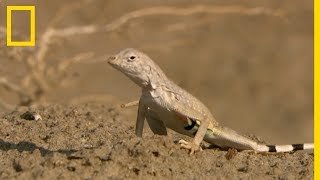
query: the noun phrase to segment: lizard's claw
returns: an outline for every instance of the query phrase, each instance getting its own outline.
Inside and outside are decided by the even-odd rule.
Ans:
[[[192,155],[196,152],[198,151],[202,151],[202,148],[200,146],[193,143],[188,142],[182,139],[180,140],[178,141],[180,142],[178,142],[182,148],[184,148],[190,150],[190,155]]]

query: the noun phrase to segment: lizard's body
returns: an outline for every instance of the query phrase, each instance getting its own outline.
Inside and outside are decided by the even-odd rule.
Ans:
[[[240,150],[254,150],[258,152],[282,152],[305,149],[313,149],[313,144],[279,145],[276,146],[270,145],[259,144],[254,141],[247,138],[230,129],[226,128],[220,126],[206,106],[196,98],[167,78],[163,72],[148,56],[141,52],[133,49],[125,49],[116,55],[111,57],[109,63],[114,67],[122,72],[143,89],[139,102],[138,116],[136,126],[136,135],[141,137],[143,129],[144,121],[146,119],[151,129],[155,134],[166,135],[167,133],[166,128],[169,128],[177,132],[194,138],[193,142],[190,143],[183,140],[180,141],[181,146],[191,150],[191,154],[195,151],[199,150],[199,146],[202,140],[214,145],[224,148],[234,148]]]

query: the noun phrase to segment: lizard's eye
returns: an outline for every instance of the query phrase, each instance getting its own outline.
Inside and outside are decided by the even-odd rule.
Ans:
[[[128,61],[132,62],[133,61],[136,59],[136,56],[130,56],[128,59]]]

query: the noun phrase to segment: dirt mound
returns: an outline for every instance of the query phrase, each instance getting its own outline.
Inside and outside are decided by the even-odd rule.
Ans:
[[[128,117],[124,111],[117,108],[112,108],[96,103],[82,105],[53,105],[46,107],[30,108],[20,108],[15,111],[5,113],[0,120],[0,179],[10,178],[31,179],[82,178],[86,179],[97,178],[171,178],[194,179],[223,178],[233,179],[246,178],[309,179],[313,179],[313,162],[314,156],[305,152],[269,154],[256,154],[248,151],[240,152],[225,151],[215,148],[207,148],[193,156],[189,156],[186,150],[180,148],[176,142],[181,138],[186,138],[174,132],[170,131],[168,136],[153,136],[146,126],[143,139],[135,137],[134,132],[135,117]],[[27,111],[37,112],[42,118],[41,120],[28,120],[20,118]]]

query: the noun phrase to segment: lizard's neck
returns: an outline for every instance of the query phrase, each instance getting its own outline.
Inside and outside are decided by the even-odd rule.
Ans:
[[[143,90],[148,91],[152,91],[159,88],[164,85],[165,85],[170,81],[166,76],[163,71],[159,68],[155,67],[156,68],[151,68],[150,73],[148,75],[148,80],[143,87]]]

